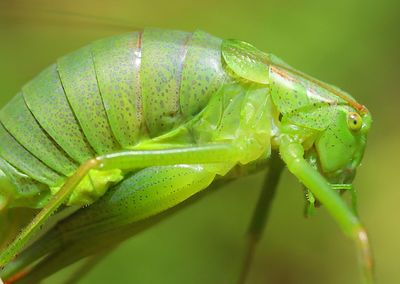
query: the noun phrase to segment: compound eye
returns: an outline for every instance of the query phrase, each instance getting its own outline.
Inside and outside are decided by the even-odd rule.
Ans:
[[[354,112],[350,112],[349,114],[348,112],[347,122],[349,129],[353,131],[357,131],[361,129],[362,125],[362,119],[360,115],[358,113]]]

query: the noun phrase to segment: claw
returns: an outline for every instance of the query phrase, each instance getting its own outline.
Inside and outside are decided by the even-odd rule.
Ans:
[[[316,200],[314,196],[310,190],[306,188],[304,188],[304,190],[306,201],[305,207],[304,214],[306,218],[313,216],[315,213],[315,204]]]

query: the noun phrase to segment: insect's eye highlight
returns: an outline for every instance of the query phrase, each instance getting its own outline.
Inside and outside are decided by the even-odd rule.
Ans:
[[[350,130],[355,131],[357,131],[361,129],[362,125],[362,119],[360,115],[358,113],[354,112],[350,112],[348,115],[347,119],[347,123]]]

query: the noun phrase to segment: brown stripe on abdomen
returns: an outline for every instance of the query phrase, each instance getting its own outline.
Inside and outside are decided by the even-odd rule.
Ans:
[[[140,76],[143,97],[144,115],[149,132],[152,137],[159,135],[168,131],[182,122],[182,115],[180,109],[180,89],[182,77],[183,64],[186,53],[186,44],[190,38],[190,34],[182,32],[153,29],[146,29],[143,34],[142,43],[142,62]]]
[[[222,66],[221,57],[221,46],[222,40],[218,38],[201,31],[196,31],[192,35],[187,47],[187,52],[185,58],[184,67],[182,71],[182,80],[180,90],[180,105],[183,116],[187,119],[199,113],[207,104],[212,95],[217,91],[228,77]]]
[[[140,138],[140,130],[142,122],[142,113],[141,106],[137,104],[141,97],[140,88],[140,83],[138,79],[140,64],[140,57],[137,56],[138,49],[139,33],[136,32],[122,35],[96,42],[91,45],[96,74],[100,92],[112,131],[116,139],[123,148],[127,148],[136,144]]]

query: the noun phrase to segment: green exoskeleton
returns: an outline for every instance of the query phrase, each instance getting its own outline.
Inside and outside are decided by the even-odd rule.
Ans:
[[[110,249],[119,242],[145,227],[199,192],[248,169],[269,167],[269,172],[250,230],[249,253],[253,250],[262,228],[266,213],[283,165],[305,186],[311,211],[315,200],[323,204],[345,233],[356,242],[367,283],[373,281],[372,262],[367,234],[356,214],[339,196],[345,189],[354,193],[352,181],[363,156],[368,132],[372,122],[370,112],[342,90],[317,80],[294,69],[272,54],[265,53],[242,41],[220,39],[200,31],[192,33],[154,29],[146,29],[95,42],[60,59],[27,84],[0,112],[0,212],[4,217],[9,209],[17,207],[38,208],[39,212],[14,240],[6,245],[0,255],[1,277],[11,283],[35,283],[72,262],[96,253],[101,249]],[[71,213],[51,227],[47,223],[77,205],[80,209]],[[12,228],[0,228],[4,238]]]

